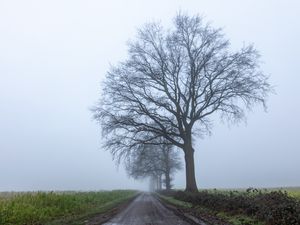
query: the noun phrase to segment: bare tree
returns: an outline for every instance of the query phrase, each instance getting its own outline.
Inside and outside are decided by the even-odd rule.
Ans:
[[[163,182],[165,183],[166,190],[170,190],[172,187],[172,176],[177,170],[181,170],[182,169],[182,165],[177,151],[174,150],[171,145],[161,145],[162,150],[161,151],[161,155],[160,159],[164,173],[164,176],[165,178]]]
[[[164,172],[160,160],[160,151],[157,151],[153,149],[153,145],[139,145],[139,148],[136,148],[134,152],[133,150],[130,155],[126,158],[125,164],[126,170],[129,176],[133,177],[135,179],[142,179],[150,177],[154,181],[156,185],[155,185],[158,190],[162,189],[162,176]]]
[[[168,144],[155,145],[140,145],[140,149],[134,152],[127,158],[126,165],[126,169],[129,175],[135,179],[139,179],[149,177],[156,181],[158,188],[156,189],[161,189],[163,181],[167,190],[170,190],[171,188],[172,175],[178,170],[182,168],[181,162],[177,151],[174,150],[172,145]],[[162,180],[162,175],[164,175],[164,180]]]
[[[194,164],[194,150],[192,142],[193,135],[209,132],[212,124],[212,115],[216,114],[229,121],[240,121],[244,116],[245,109],[250,109],[256,104],[262,104],[265,108],[265,100],[270,90],[270,86],[267,77],[260,71],[259,62],[259,55],[252,45],[246,46],[237,51],[232,50],[228,41],[224,36],[221,29],[215,29],[208,24],[204,23],[201,17],[197,16],[192,17],[180,14],[174,18],[174,29],[166,30],[157,23],[146,24],[143,28],[139,30],[137,38],[129,44],[129,55],[127,60],[110,69],[105,80],[102,99],[94,109],[94,117],[101,123],[106,141],[106,147],[118,158],[126,156],[138,145],[142,143],[150,143],[158,137],[162,137],[177,147],[182,149],[185,155],[186,181],[186,191],[197,191]]]

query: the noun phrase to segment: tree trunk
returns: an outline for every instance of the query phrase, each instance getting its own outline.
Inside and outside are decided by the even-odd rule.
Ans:
[[[159,175],[159,190],[162,190],[162,175]]]
[[[168,192],[171,188],[170,173],[170,171],[168,170],[166,170],[165,177],[166,186],[166,190],[168,190]]]
[[[168,192],[171,188],[170,170],[170,161],[169,163],[170,155],[170,149],[165,149],[165,153],[164,151],[165,155],[165,181],[166,189]]]
[[[157,182],[154,176],[151,176],[150,181],[150,186],[149,184],[150,188],[149,188],[151,192],[154,192],[156,190],[157,186]]]
[[[185,191],[188,192],[198,192],[198,190],[195,177],[195,173],[194,158],[194,150],[192,146],[191,142],[190,142],[185,145],[184,153],[185,151],[185,158],[186,176],[186,187]]]

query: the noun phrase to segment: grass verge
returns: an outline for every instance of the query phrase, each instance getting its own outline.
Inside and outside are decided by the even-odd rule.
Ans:
[[[159,197],[168,203],[180,208],[185,209],[185,211],[194,211],[193,215],[194,214],[197,213],[196,217],[200,215],[202,220],[210,224],[214,224],[215,225],[220,224],[224,224],[224,221],[226,224],[237,225],[265,225],[265,223],[249,216],[240,214],[234,215],[231,214],[227,212],[223,212],[215,211],[205,207],[201,206],[196,206],[189,202],[182,201],[169,196],[159,195]]]
[[[262,224],[261,220],[267,225],[300,225],[300,200],[296,197],[292,197],[291,190],[289,193],[284,190],[263,190],[250,188],[244,191],[242,190],[206,190],[195,193],[189,193],[181,191],[174,191],[166,194],[179,200],[193,204],[193,208],[206,208],[217,213],[216,215],[226,218],[228,214],[230,218],[235,218],[232,220],[227,218],[227,221],[231,221],[231,224],[235,224],[235,220],[242,222],[237,224]],[[248,220],[249,217],[252,220]]]

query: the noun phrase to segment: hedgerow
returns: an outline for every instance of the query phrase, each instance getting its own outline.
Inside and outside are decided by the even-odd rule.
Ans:
[[[289,196],[286,192],[280,191],[265,192],[257,189],[249,189],[245,192],[233,191],[226,192],[218,191],[201,191],[198,193],[190,193],[179,191],[172,194],[175,199],[192,203],[195,206],[199,205],[217,211],[228,212],[232,214],[243,214],[254,217],[262,221],[265,221],[267,225],[300,225],[300,204],[299,200]]]

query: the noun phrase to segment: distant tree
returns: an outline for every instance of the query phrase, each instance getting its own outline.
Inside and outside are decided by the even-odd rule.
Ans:
[[[156,181],[158,188],[156,189],[161,189],[163,181],[167,190],[170,190],[171,188],[172,175],[178,170],[182,168],[181,162],[177,151],[175,151],[172,145],[164,144],[160,145],[140,145],[140,149],[137,150],[130,155],[130,157],[127,157],[126,169],[129,175],[130,176],[136,179],[141,179],[149,177]],[[162,175],[164,176],[164,180],[162,180]]]
[[[197,191],[194,164],[194,150],[192,142],[193,136],[210,132],[212,123],[212,115],[218,115],[223,119],[229,121],[239,121],[245,116],[244,109],[250,110],[256,103],[265,106],[265,100],[270,90],[268,79],[260,70],[259,63],[259,55],[252,45],[246,46],[237,51],[233,51],[228,41],[224,36],[221,29],[215,29],[204,23],[200,16],[191,16],[179,14],[174,18],[174,28],[165,30],[157,23],[146,24],[138,33],[137,39],[129,44],[128,59],[116,66],[111,68],[105,79],[102,99],[94,109],[94,116],[102,125],[103,133],[106,138],[106,146],[116,158],[126,157],[139,144],[151,143],[155,138],[162,137],[184,151],[185,157],[186,181],[186,191]]]
[[[131,152],[130,156],[126,157],[126,161],[125,166],[127,172],[129,176],[133,177],[135,179],[139,179],[150,178],[153,180],[151,181],[155,183],[155,188],[159,190],[162,189],[162,179],[163,171],[162,166],[159,160],[160,156],[160,152],[155,149],[152,149],[153,145],[140,145],[139,148],[136,148],[135,151]]]
[[[163,183],[165,184],[166,190],[170,190],[172,187],[173,174],[177,171],[182,169],[182,164],[181,162],[177,151],[175,151],[172,145],[162,145],[161,155],[160,159],[164,173],[164,178]]]

